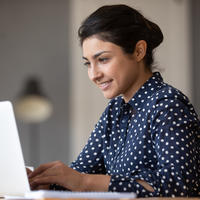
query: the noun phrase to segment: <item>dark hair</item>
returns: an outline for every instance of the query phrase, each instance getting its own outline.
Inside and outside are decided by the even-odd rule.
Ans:
[[[151,67],[153,60],[153,49],[157,47],[163,40],[163,35],[158,25],[152,22],[147,19],[139,12],[137,10],[125,5],[110,5],[101,7],[84,20],[79,29],[78,33],[80,40],[81,46],[85,39],[91,36],[96,35],[100,39],[104,41],[108,41],[113,43],[121,47],[124,51],[126,53],[130,54],[134,52],[136,43],[140,40],[145,40],[147,43],[147,50],[145,58],[145,62],[146,66]]]

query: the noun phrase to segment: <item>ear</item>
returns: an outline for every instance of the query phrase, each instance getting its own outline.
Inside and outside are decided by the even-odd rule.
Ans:
[[[135,48],[135,53],[136,61],[139,62],[145,57],[147,48],[147,43],[145,42],[147,41],[141,40],[137,42]]]

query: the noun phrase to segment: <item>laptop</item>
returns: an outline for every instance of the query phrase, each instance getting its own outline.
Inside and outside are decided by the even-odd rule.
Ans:
[[[30,191],[30,188],[27,175],[23,156],[20,142],[17,128],[13,108],[11,102],[7,101],[1,101],[0,104],[0,160],[1,158],[0,167],[0,196],[24,196],[25,193]]]
[[[30,188],[26,171],[20,142],[17,128],[13,108],[11,102],[7,101],[0,101],[0,157],[1,161],[0,166],[0,197],[14,198],[19,199],[20,196],[30,199],[55,198],[71,198],[102,199],[129,199],[137,197],[135,193],[124,193],[102,192],[72,192],[66,191],[68,192],[46,191],[48,190],[31,191]]]

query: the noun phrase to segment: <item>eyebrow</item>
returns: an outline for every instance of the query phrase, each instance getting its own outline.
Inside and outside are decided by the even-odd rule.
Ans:
[[[94,59],[95,59],[101,55],[105,53],[109,53],[111,51],[103,51],[99,52],[92,56],[93,58]],[[82,58],[86,60],[89,60],[87,58],[83,56]]]

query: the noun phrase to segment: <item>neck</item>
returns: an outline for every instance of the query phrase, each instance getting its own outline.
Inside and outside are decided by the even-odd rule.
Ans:
[[[125,102],[128,103],[129,101],[142,86],[153,74],[149,69],[145,68],[144,67],[144,71],[140,72],[139,72],[138,76],[139,78],[135,81],[134,85],[130,88],[128,93],[124,95],[123,96]]]

